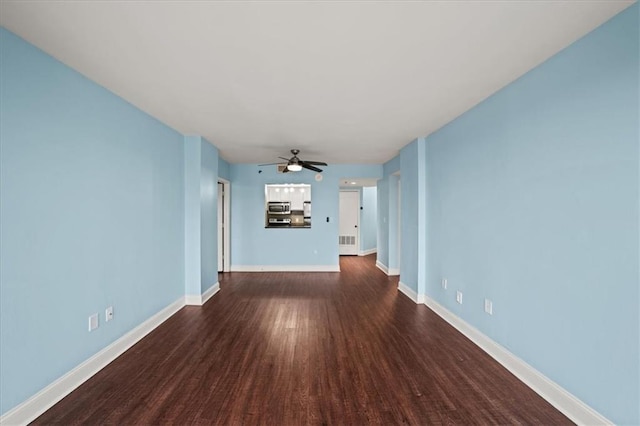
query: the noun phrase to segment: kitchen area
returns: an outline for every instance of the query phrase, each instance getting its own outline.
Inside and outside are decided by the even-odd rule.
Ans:
[[[265,228],[311,228],[311,186],[307,184],[267,184],[265,187]]]

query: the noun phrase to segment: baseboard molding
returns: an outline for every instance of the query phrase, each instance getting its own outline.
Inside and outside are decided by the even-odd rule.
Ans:
[[[203,305],[215,295],[220,289],[220,284],[221,283],[217,282],[216,283],[202,294],[202,305]]]
[[[231,265],[231,272],[340,272],[340,267],[338,263],[337,265]]]
[[[398,286],[398,290],[411,299],[414,303],[418,303],[418,294],[404,283],[401,281],[399,281]]]
[[[219,282],[217,282],[207,290],[201,295],[185,295],[185,304],[192,306],[201,306],[205,304],[210,298],[218,292],[220,288],[219,286]]]
[[[613,423],[573,395],[499,344],[451,312],[428,296],[424,296],[426,306],[450,324],[483,350],[518,378],[571,420],[580,425],[609,425]]]
[[[160,311],[126,334],[85,361],[46,387],[24,402],[10,410],[0,417],[0,425],[23,425],[31,422],[82,384],[148,334],[173,315],[185,305],[184,296]]]
[[[386,274],[387,275],[389,275],[388,267],[382,263],[378,260],[376,260],[376,267]]]
[[[397,268],[389,268],[378,260],[376,262],[376,267],[384,272],[386,275],[391,276],[396,276],[400,275],[400,270]]]
[[[358,256],[365,256],[377,253],[377,248],[372,248],[374,249],[363,250],[358,253]]]

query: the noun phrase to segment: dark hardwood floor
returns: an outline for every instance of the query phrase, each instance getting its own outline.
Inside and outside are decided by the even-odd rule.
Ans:
[[[33,424],[146,424],[297,425],[344,424],[348,425],[445,424],[572,424],[569,420],[424,305],[416,305],[397,290],[397,278],[389,278],[376,268],[374,256],[341,258],[342,273],[221,273],[221,291],[202,307],[185,307],[149,335],[37,419]]]

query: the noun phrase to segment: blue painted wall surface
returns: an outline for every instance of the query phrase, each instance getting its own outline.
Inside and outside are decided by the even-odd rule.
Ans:
[[[201,295],[201,290],[201,221],[201,182],[202,142],[200,136],[184,136],[184,143],[184,266],[184,291],[186,295]]]
[[[389,257],[388,249],[389,247],[389,238],[388,215],[390,202],[389,201],[389,177],[385,176],[377,182],[377,219],[377,247],[376,260],[383,265],[388,267]]]
[[[201,141],[201,162],[200,185],[200,254],[201,260],[200,291],[203,293],[218,281],[218,252],[217,225],[218,169],[219,164],[218,149],[203,138]]]
[[[388,240],[388,261],[387,265],[390,269],[399,270],[400,266],[400,218],[398,206],[401,200],[400,175],[392,175],[388,177],[388,194],[389,204],[387,210]]]
[[[361,216],[361,237],[360,241],[361,245],[360,249],[363,251],[371,250],[376,248],[377,240],[377,192],[376,187],[363,187],[361,192],[362,196],[361,207],[362,205]]]
[[[305,170],[301,172],[282,174],[276,172],[275,166],[267,167],[259,167],[254,164],[231,164],[232,193],[231,200],[231,266],[278,265],[316,265],[335,266],[339,264],[338,243],[338,218],[339,184],[341,178],[360,178],[365,177],[378,178],[382,176],[382,165],[330,165],[324,169],[322,182],[318,182],[314,180],[315,173]],[[268,229],[264,228],[265,218],[265,185],[278,183],[307,183],[311,185],[312,216],[312,227],[308,229]],[[326,217],[330,217],[330,223],[326,222]]]
[[[399,247],[398,240],[399,236],[398,215],[398,196],[399,186],[398,182],[399,178],[397,174],[400,170],[400,154],[383,164],[383,178],[377,182],[378,222],[377,261],[386,267],[392,269],[399,269]]]
[[[219,157],[218,160],[218,177],[222,178],[228,181],[230,180],[230,164],[225,160],[221,157]]]
[[[429,295],[617,424],[640,424],[639,233],[639,29],[639,8],[636,4],[434,134],[427,138],[429,243],[429,268],[428,291]],[[483,298],[493,299],[494,316],[483,313]],[[455,289],[464,291],[464,305],[455,304]],[[440,289],[440,278],[448,277],[449,290]]]
[[[402,149],[400,155],[401,182],[400,237],[400,281],[418,293],[418,272],[419,262],[424,262],[424,260],[418,258],[418,236],[417,238],[419,220],[418,211],[418,198],[425,195],[419,193],[418,170],[420,160],[418,154],[418,141],[414,141]]]
[[[5,413],[183,295],[184,281],[183,244],[183,136],[5,30],[0,29],[0,256],[0,412]],[[88,316],[94,313],[100,313],[100,327],[91,333],[87,331]],[[106,306],[114,306],[114,320],[105,324],[103,314]]]

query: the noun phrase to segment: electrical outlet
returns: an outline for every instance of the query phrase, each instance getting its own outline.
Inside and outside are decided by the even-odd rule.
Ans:
[[[110,306],[105,309],[105,322],[108,322],[113,319],[113,308],[114,307]]]
[[[488,299],[485,298],[484,303],[484,310],[487,314],[492,315],[493,308],[492,305],[492,301]]]
[[[456,291],[456,302],[460,304],[462,304],[463,297],[463,293],[460,291]]]
[[[448,283],[446,278],[443,278],[441,282],[441,287],[446,290],[447,288]]]
[[[99,315],[97,312],[89,317],[89,324],[88,331],[91,331],[99,327]]]

